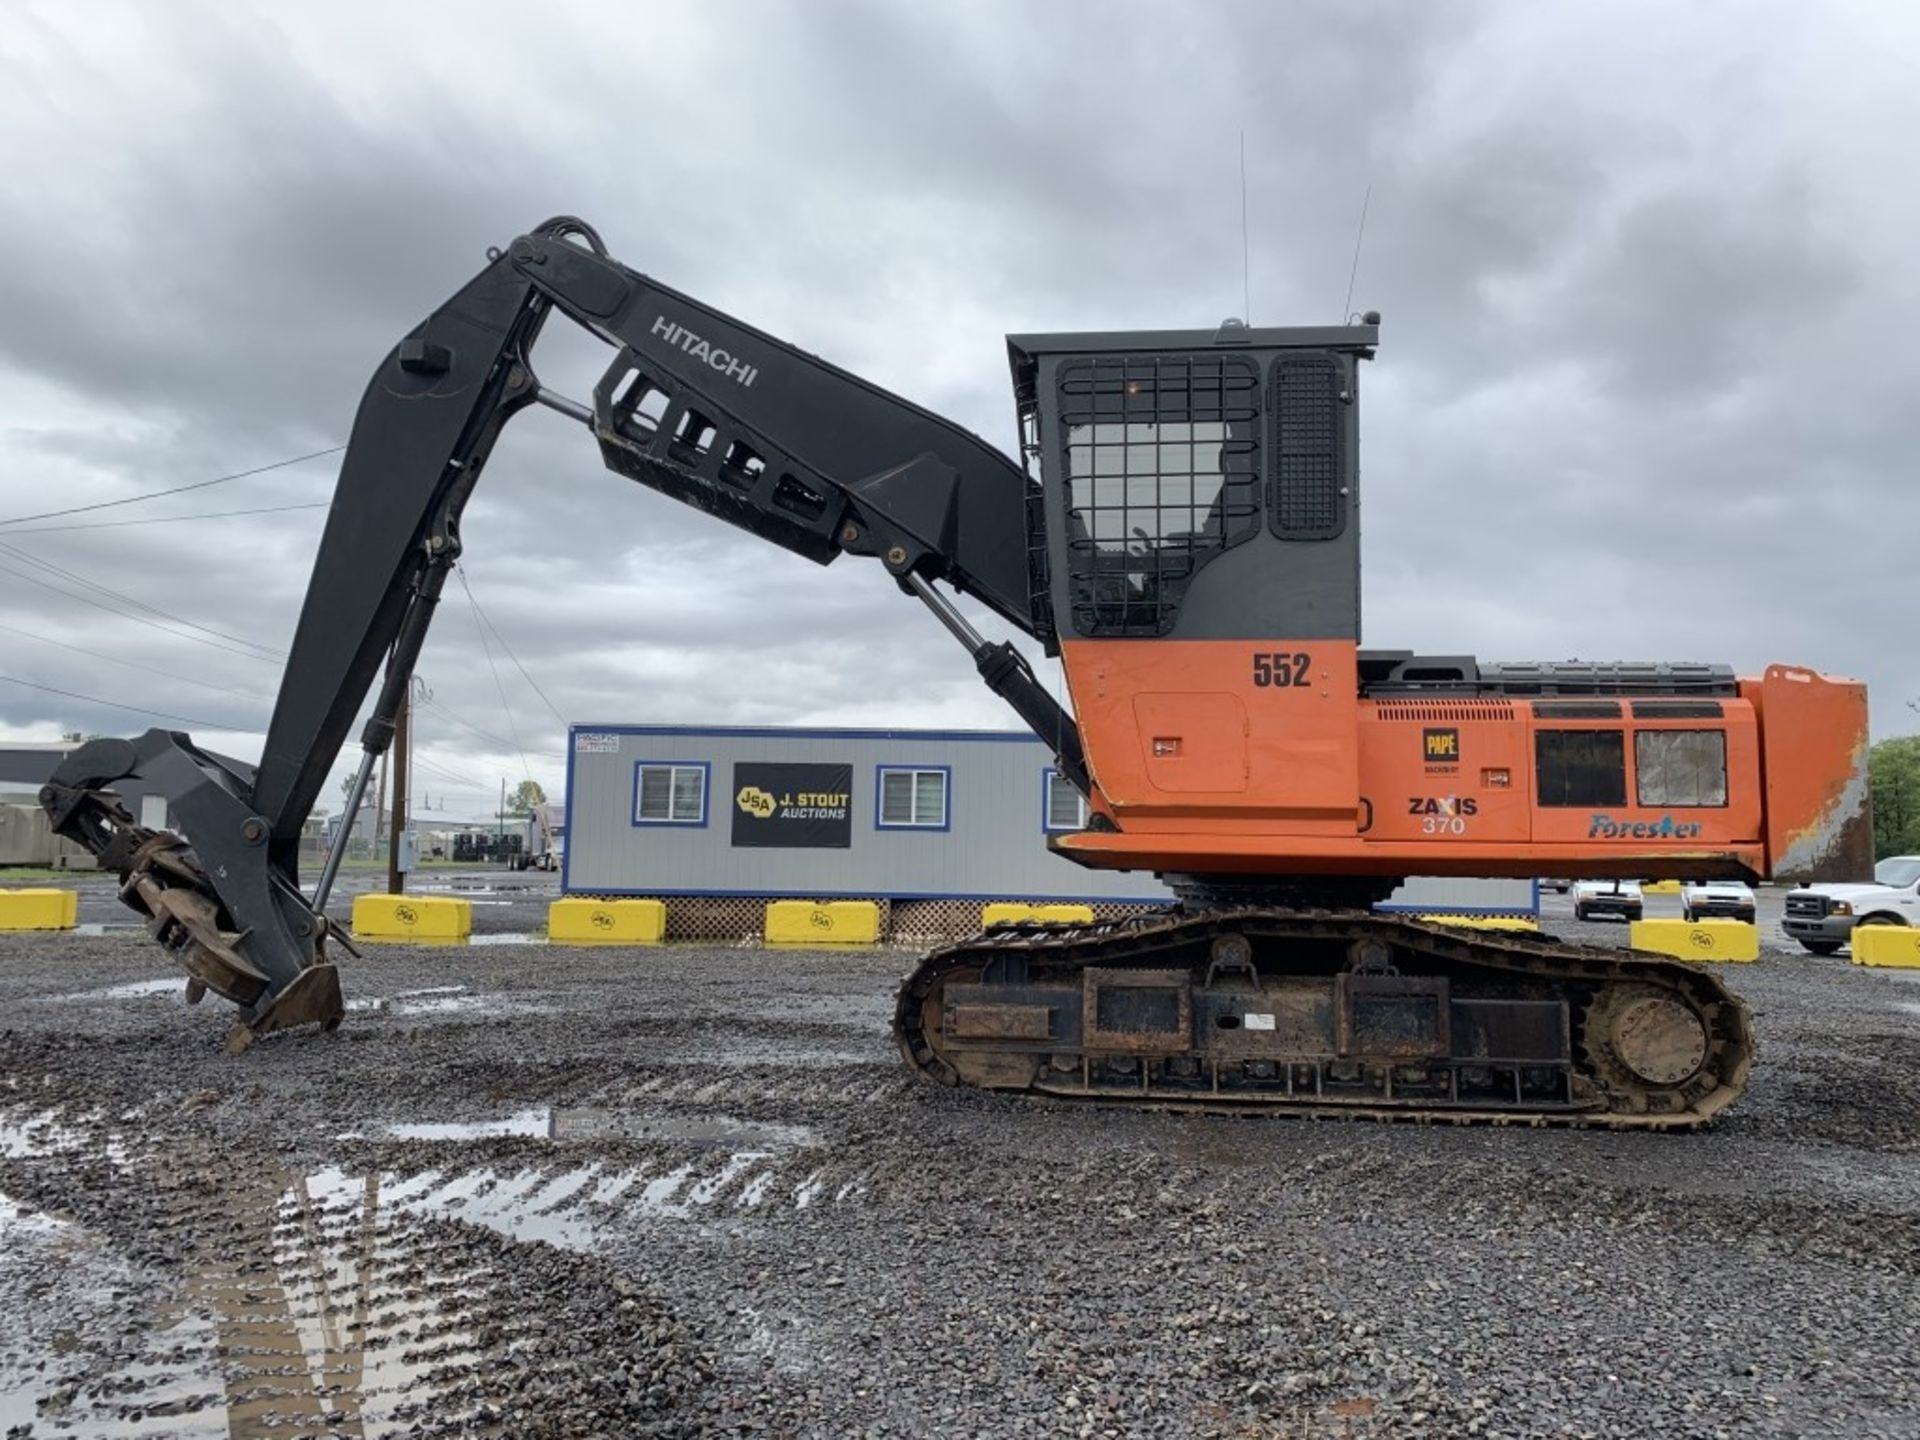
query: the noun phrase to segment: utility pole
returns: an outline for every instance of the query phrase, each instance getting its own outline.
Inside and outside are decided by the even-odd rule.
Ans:
[[[372,808],[373,825],[371,845],[371,855],[378,857],[387,804],[387,782],[389,751],[381,754],[379,764],[374,804]]]
[[[504,823],[506,815],[506,780],[504,776],[501,781],[501,787],[499,808],[497,816],[497,858],[505,859],[504,832]]]
[[[401,868],[402,839],[407,827],[407,805],[409,745],[409,726],[412,686],[410,682],[403,694],[397,714],[392,749],[394,779],[388,855],[388,894],[403,894],[405,878]]]

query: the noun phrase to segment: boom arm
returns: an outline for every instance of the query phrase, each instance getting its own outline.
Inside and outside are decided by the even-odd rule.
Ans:
[[[1087,788],[1078,731],[1012,645],[986,643],[929,583],[941,579],[1053,648],[1028,537],[1038,490],[1019,468],[972,433],[617,263],[585,223],[561,217],[518,239],[393,349],[369,383],[355,421],[258,769],[233,766],[171,731],[91,743],[67,758],[41,796],[57,831],[86,845],[122,875],[122,895],[191,973],[190,996],[208,987],[243,1007],[238,1039],[301,1022],[338,1023],[340,1002],[323,910],[337,859],[332,857],[310,902],[298,888],[298,836],[383,662],[383,686],[362,734],[363,761],[341,834],[349,829],[374,758],[384,751],[446,577],[461,553],[460,517],[506,421],[536,401],[589,426],[609,468],[823,564],[846,552],[875,556],[969,648],[983,677],[1057,753],[1063,773]],[[530,360],[543,325],[555,310],[618,349],[589,406],[544,392]],[[187,838],[135,825],[110,788],[134,774],[164,792]]]

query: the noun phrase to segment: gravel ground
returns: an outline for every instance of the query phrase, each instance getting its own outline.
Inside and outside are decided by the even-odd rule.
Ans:
[[[1748,1096],[1708,1133],[1684,1136],[1439,1128],[1177,1116],[1019,1103],[939,1091],[904,1074],[887,1035],[901,953],[770,954],[744,949],[376,948],[343,966],[355,1010],[334,1036],[279,1036],[229,1060],[218,1002],[188,1010],[156,951],[136,934],[0,938],[0,1436],[776,1434],[814,1436],[1920,1436],[1920,990],[1902,977],[1778,950],[1727,975],[1754,1009],[1761,1058]],[[475,918],[497,930],[535,905],[532,892]]]

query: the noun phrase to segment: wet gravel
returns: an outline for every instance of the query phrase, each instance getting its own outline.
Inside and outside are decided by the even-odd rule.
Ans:
[[[100,995],[169,975],[137,935],[0,938],[0,1436],[493,1435],[1920,1436],[1920,985],[1777,949],[1726,974],[1753,1008],[1761,1055],[1748,1096],[1706,1134],[1671,1136],[1183,1117],[1011,1102],[940,1091],[904,1074],[886,1033],[904,953],[768,954],[749,949],[376,948],[344,967],[356,1009],[336,1035],[281,1037],[230,1060],[217,1001],[189,1010],[172,988]]]

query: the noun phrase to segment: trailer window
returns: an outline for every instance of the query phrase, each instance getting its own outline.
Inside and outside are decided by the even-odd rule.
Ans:
[[[635,775],[633,823],[701,825],[706,823],[707,767],[706,763],[638,762]]]
[[[882,767],[879,772],[878,828],[916,828],[945,830],[948,826],[948,794],[949,772],[946,768],[898,768]]]
[[[1064,484],[1068,522],[1068,562],[1075,630],[1082,635],[1159,635],[1171,629],[1185,588],[1197,570],[1226,549],[1257,534],[1260,522],[1260,429],[1262,414],[1258,369],[1245,357],[1202,355],[1113,355],[1068,362],[1060,367],[1058,385],[1064,436]]]
[[[1045,771],[1043,829],[1050,833],[1078,832],[1085,829],[1088,822],[1088,808],[1086,799],[1075,786],[1055,769],[1050,768]]]
[[[1724,807],[1728,800],[1725,732],[1715,729],[1681,730],[1641,729],[1634,735],[1637,802],[1643,806],[1686,807]]]
[[[1541,730],[1536,732],[1536,785],[1539,805],[1548,807],[1618,806],[1626,803],[1624,736],[1620,730],[1595,729],[1587,730]]]

